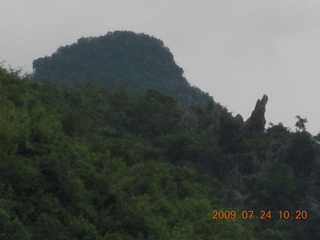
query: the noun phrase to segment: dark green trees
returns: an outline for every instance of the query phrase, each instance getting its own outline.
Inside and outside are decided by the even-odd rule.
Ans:
[[[301,131],[303,132],[298,132],[294,133],[291,140],[289,145],[287,159],[288,165],[292,167],[294,171],[297,176],[305,178],[310,177],[315,155],[316,154],[315,149],[312,143],[312,139],[311,134],[305,131]]]
[[[191,102],[196,102],[204,106],[210,98],[208,94],[195,87],[191,87],[187,81],[183,76],[183,71],[175,62],[172,54],[162,41],[145,34],[138,34],[127,31],[116,31],[100,37],[81,38],[75,43],[71,45],[59,48],[52,56],[37,59],[32,63],[35,70],[34,79],[48,78],[52,81],[64,84],[84,84],[91,80],[95,81],[101,86],[106,86],[111,89],[117,89],[125,87],[136,92],[146,92],[151,89],[176,97],[182,106],[189,106]]]
[[[292,132],[281,124],[271,126],[267,131],[249,138],[244,133],[244,124],[209,98],[206,109],[194,103],[188,109],[180,107],[178,101],[167,94],[152,90],[136,93],[128,91],[130,84],[137,80],[136,86],[145,86],[136,79],[160,83],[161,91],[171,84],[177,86],[174,91],[184,89],[180,101],[186,100],[185,96],[195,90],[200,103],[203,96],[196,88],[184,88],[185,81],[181,76],[181,69],[172,65],[174,59],[162,42],[144,35],[115,32],[99,38],[80,39],[77,44],[59,49],[52,57],[35,61],[37,78],[43,77],[50,71],[55,71],[53,81],[68,82],[69,86],[50,82],[45,79],[35,82],[0,68],[0,239],[204,239],[302,239],[306,236],[310,239],[319,239],[317,208],[319,204],[319,167],[317,162],[319,147],[313,137],[305,130],[304,119],[299,119],[298,131]],[[211,219],[213,210],[235,210],[239,212],[251,209],[258,211],[309,210],[310,218],[301,221],[272,219],[261,222],[257,219]],[[108,79],[116,85],[120,82],[120,89],[114,90],[100,86],[93,81],[87,82],[87,73],[96,74],[97,79]],[[109,71],[96,73],[93,64]],[[148,60],[146,69],[142,67],[145,56]],[[68,71],[63,65],[58,65],[62,62],[70,64]],[[142,52],[135,52],[138,47]],[[171,82],[168,76],[174,77]]]
[[[222,148],[224,152],[229,154],[232,153],[244,152],[246,147],[245,145],[244,132],[243,128],[239,122],[232,117],[230,113],[223,113],[222,117],[220,119],[221,122],[220,125],[218,141]]]
[[[0,69],[0,108],[1,112],[0,119],[0,233],[1,239],[196,239],[211,239],[222,235],[224,239],[239,239],[248,234],[241,222],[236,224],[238,230],[233,232],[230,223],[226,221],[211,222],[211,208],[219,208],[224,201],[218,201],[221,190],[216,181],[209,176],[199,173],[202,163],[211,164],[212,150],[206,146],[213,146],[205,134],[195,132],[182,125],[180,121],[181,111],[176,101],[171,97],[155,92],[137,95],[123,90],[112,92],[91,82],[82,86],[63,88],[45,81],[35,83]]]
[[[259,175],[256,175],[252,180],[252,191],[251,189],[252,196],[251,207],[257,211],[267,209],[273,211],[277,211],[285,209],[292,211],[299,208],[299,203],[302,197],[299,193],[298,188],[297,181],[294,175],[289,170],[287,166],[283,163],[279,162],[275,162],[271,168],[265,172]]]

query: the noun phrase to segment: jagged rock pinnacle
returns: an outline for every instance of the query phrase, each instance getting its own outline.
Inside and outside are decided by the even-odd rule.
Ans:
[[[245,123],[245,130],[248,137],[254,137],[264,132],[265,128],[266,121],[265,117],[266,105],[268,101],[268,96],[264,94],[261,100],[259,99],[258,99],[255,107],[250,117],[249,117]]]

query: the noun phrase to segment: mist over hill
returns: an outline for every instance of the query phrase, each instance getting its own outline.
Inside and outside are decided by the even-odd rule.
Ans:
[[[118,89],[122,87],[138,92],[146,92],[149,90],[154,90],[174,96],[182,106],[188,106],[194,102],[204,106],[213,98],[196,87],[191,86],[183,76],[183,69],[175,63],[173,55],[161,40],[155,38],[145,34],[139,34],[127,31],[116,31],[110,32],[104,36],[82,38],[72,45],[61,47],[49,57],[47,56],[33,61],[34,73],[34,79],[48,78],[52,81],[70,85],[79,84],[83,84],[91,80],[97,82],[100,86],[104,86],[110,89]]]

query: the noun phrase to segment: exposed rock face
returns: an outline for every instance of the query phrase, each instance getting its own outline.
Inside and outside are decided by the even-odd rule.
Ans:
[[[243,122],[243,117],[239,114],[238,113],[235,117],[235,121],[236,120],[242,125],[244,121]]]
[[[198,115],[203,115],[205,113],[205,109],[198,104],[196,103],[192,103],[190,107],[190,109],[191,109]]]
[[[254,137],[264,132],[265,128],[266,121],[265,116],[266,106],[268,99],[267,95],[263,95],[262,99],[257,101],[255,108],[252,113],[251,115],[245,123],[245,130],[248,137]]]
[[[211,122],[207,128],[206,131],[209,136],[213,136],[218,132],[220,125],[221,112],[216,112],[214,116],[211,121]]]
[[[186,126],[195,131],[200,131],[204,130],[209,136],[214,136],[218,131],[220,124],[221,112],[217,111],[211,119],[207,123],[203,123],[203,120],[200,120],[204,117],[205,111],[205,109],[201,107],[201,106],[197,104],[192,104],[194,105],[191,105],[189,110],[185,111],[181,114],[181,125]]]
[[[199,126],[199,125],[197,117],[192,114],[188,111],[184,111],[186,112],[183,112],[181,117],[181,121],[184,126],[188,126],[190,129],[194,130],[198,130]]]
[[[265,156],[261,158],[262,157],[259,157],[257,153],[253,153],[252,160],[252,164],[254,172],[261,172],[265,171],[271,167],[274,163],[274,162],[278,160],[282,161],[286,158],[287,148],[288,147],[286,142],[284,141],[279,140],[275,140],[270,142],[269,149],[265,151]]]

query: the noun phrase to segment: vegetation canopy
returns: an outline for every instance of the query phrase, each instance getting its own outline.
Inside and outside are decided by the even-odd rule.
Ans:
[[[304,118],[298,117],[297,131],[293,132],[280,123],[248,135],[248,122],[233,116],[227,110],[208,97],[204,107],[200,104],[206,94],[190,87],[182,75],[182,70],[174,64],[172,55],[162,42],[146,35],[129,32],[114,32],[98,38],[82,38],[75,44],[61,48],[50,57],[41,58],[33,62],[36,70],[32,77],[19,77],[18,72],[0,69],[0,239],[38,240],[89,239],[96,240],[109,239],[122,240],[181,239],[185,240],[238,239],[262,240],[273,239],[319,239],[320,158],[319,136],[313,137],[306,131]],[[272,217],[264,219],[255,218],[262,211],[271,211]],[[189,102],[189,94],[198,93],[200,102]],[[242,212],[255,211],[253,219],[245,218]],[[226,211],[235,211],[238,216],[232,220]],[[297,217],[296,211],[307,211],[308,216]],[[262,123],[252,114],[251,123]],[[218,219],[213,219],[214,211],[220,212]],[[191,103],[183,107],[178,102]],[[177,92],[178,88],[184,93],[180,96]]]
[[[189,106],[193,101],[205,106],[210,97],[199,89],[191,86],[183,76],[183,70],[175,62],[172,54],[162,41],[150,36],[127,31],[118,31],[114,32],[109,32],[106,36],[82,38],[72,45],[61,47],[50,57],[39,58],[33,62],[34,72],[34,79],[48,78],[52,81],[72,85],[86,83],[91,80],[95,81],[101,86],[105,86],[111,89],[127,88],[136,92],[145,92],[151,89],[175,96],[183,106]]]

